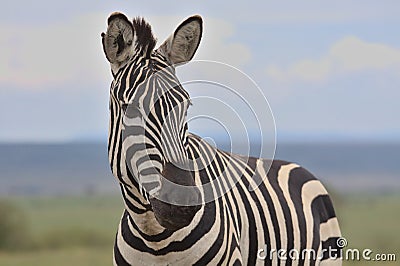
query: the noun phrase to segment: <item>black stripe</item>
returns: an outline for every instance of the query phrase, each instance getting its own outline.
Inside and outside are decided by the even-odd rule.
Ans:
[[[115,239],[114,250],[114,258],[117,265],[124,266],[129,266],[130,264],[125,260],[120,252],[117,244],[118,234],[118,232]],[[125,210],[123,217],[125,216],[126,212]]]
[[[299,249],[300,254],[306,247],[306,238],[307,234],[312,232],[307,232],[305,216],[303,212],[303,207],[301,195],[302,188],[304,184],[312,180],[317,180],[313,175],[303,168],[299,167],[292,170],[289,175],[289,193],[293,202],[298,220],[299,225],[300,239],[300,251]],[[298,261],[299,265],[304,265],[304,260],[301,255]]]
[[[175,252],[183,251],[188,249],[195,244],[198,240],[198,236],[207,234],[211,229],[215,221],[216,213],[215,208],[215,204],[216,203],[212,202],[207,204],[204,208],[204,213],[203,217],[200,222],[186,238],[182,241],[173,241],[166,247],[157,251],[148,247],[142,240],[133,235],[129,228],[128,222],[129,216],[125,213],[121,220],[122,236],[125,242],[130,246],[135,249],[139,251],[148,253],[156,255],[164,255],[170,252]],[[166,236],[154,236],[156,237],[164,237]],[[132,226],[135,228],[135,225]]]
[[[114,113],[114,115],[111,115],[115,120],[113,124],[112,125],[112,129],[110,133],[110,140],[111,142],[111,138],[114,137],[114,142],[113,142],[111,147],[109,145],[109,149],[111,148],[112,152],[111,153],[111,165],[112,171],[116,160],[117,161],[118,161],[118,158],[116,156],[116,152],[115,152],[118,145],[118,135],[120,123],[120,114],[118,109],[116,105],[118,104],[114,101],[111,102],[115,103],[112,105],[117,109],[113,109]],[[113,174],[117,174],[117,178],[121,176],[116,173]],[[119,164],[117,163],[117,168],[119,168]]]
[[[133,77],[135,78],[130,77],[129,84],[129,89],[131,90],[128,90],[127,99],[130,100],[137,89],[141,87],[144,82],[148,80],[150,75],[151,75],[150,71],[146,71],[144,70],[142,71],[142,75],[138,76],[139,72],[140,74],[140,69],[147,65],[148,64],[141,64],[144,66],[139,66],[140,68],[137,68],[137,72],[135,69]]]
[[[312,212],[314,226],[313,224],[313,236],[312,249],[316,251],[317,252],[319,247],[320,241],[320,224],[326,222],[330,219],[335,217],[335,216],[332,204],[330,199],[328,195],[318,195],[318,196],[314,198],[311,204],[311,208]],[[310,265],[315,265],[315,261],[310,263],[312,264]]]
[[[239,249],[240,252],[239,242],[238,244],[237,242],[234,235],[232,233],[232,239],[229,251],[229,256],[228,261],[231,261],[233,255],[236,249]],[[240,263],[239,265],[241,265]]]
[[[109,124],[110,125],[108,139],[108,151],[110,151],[110,147],[112,138],[115,134],[114,131],[115,128],[114,127],[115,120],[114,122],[115,115],[114,114],[115,111],[113,105],[114,107],[114,100],[111,95],[109,101],[109,108],[110,116],[109,114],[110,119]]]
[[[235,235],[231,232],[229,231],[230,227],[226,226],[225,225],[225,230],[226,230],[225,234],[225,238],[226,244],[224,248],[224,252],[220,259],[218,263],[218,265],[222,265],[226,258],[228,251],[229,243],[228,238],[229,240],[229,235],[231,235],[231,243],[235,243]],[[225,211],[225,215],[227,218],[229,214],[228,214],[226,209],[224,209]],[[227,223],[228,225],[228,221],[227,219]]]
[[[241,266],[242,265],[240,261],[237,259],[233,262],[234,263],[231,265],[235,266]]]
[[[237,218],[237,221],[234,221],[236,226],[236,228],[235,228],[238,232],[239,233],[242,225],[240,212],[237,210],[239,210],[239,206],[237,201],[235,197],[232,196],[230,202],[227,198],[227,205],[230,211],[231,214],[235,213]],[[214,160],[218,165],[221,170],[221,173],[219,173],[219,176],[225,172],[227,167],[226,164],[228,163],[224,162],[224,161],[221,156],[218,155],[217,157],[216,155]]]
[[[249,255],[247,265],[254,265],[256,264],[258,245],[259,245],[258,241],[255,221],[255,217],[253,213],[254,210],[251,207],[249,200],[246,195],[240,183],[237,183],[236,186],[237,190],[240,194],[241,200],[245,207],[247,217],[249,225],[247,229],[249,232]],[[236,166],[232,165],[228,171],[231,172],[235,170],[232,175],[235,176],[239,175],[246,190],[249,185],[246,179],[240,173],[241,171]],[[262,224],[266,224],[265,215],[264,211],[261,208],[256,211],[259,211]],[[249,194],[256,205],[260,206],[261,205],[257,197],[254,192]],[[246,228],[243,229],[246,230]]]
[[[132,63],[131,63],[127,66],[126,66],[122,74],[118,80],[119,80],[119,85],[117,88],[116,95],[117,99],[122,100],[123,100],[125,91],[126,91],[126,79],[129,72],[130,67],[134,64]]]
[[[141,237],[147,241],[152,242],[159,242],[166,239],[171,236],[174,232],[175,231],[168,230],[166,229],[162,232],[158,234],[154,235],[148,235],[140,230],[138,226],[133,222],[132,225],[133,228],[139,233]]]
[[[267,175],[271,185],[275,192],[279,200],[279,204],[281,205],[285,221],[280,221],[285,223],[286,228],[287,246],[285,247],[281,247],[289,251],[293,249],[294,247],[293,223],[292,218],[290,211],[289,206],[283,194],[283,192],[278,182],[278,178],[279,171],[283,165],[287,165],[289,163],[282,161],[273,161]],[[292,259],[287,255],[286,265],[291,265]]]
[[[215,256],[218,252],[219,250],[222,246],[224,237],[226,237],[224,234],[224,227],[226,223],[225,218],[223,214],[223,207],[222,199],[220,198],[218,199],[218,203],[221,207],[221,210],[219,214],[220,218],[221,221],[218,235],[216,239],[208,250],[194,265],[199,265],[197,266],[203,265],[207,265]]]
[[[126,211],[121,219],[121,230],[120,232],[123,239],[125,243],[134,249],[143,252],[152,253],[150,254],[155,254],[155,250],[148,248],[144,242],[144,241],[136,237],[130,230],[128,222],[129,216],[129,215]]]
[[[131,201],[130,201],[125,193],[124,188],[123,190],[122,184],[120,184],[121,188],[121,191],[123,198],[124,201],[129,210],[130,210],[135,213],[140,214],[142,214],[148,211],[147,209],[143,210],[144,209],[140,209],[133,205]]]
[[[225,227],[229,222],[229,218],[226,214],[226,211],[224,207],[224,202],[223,204],[224,199],[220,197],[217,201],[220,208],[219,216],[220,220],[220,225],[219,232],[217,238],[213,243],[209,250],[197,261],[195,265],[207,265],[216,255],[221,248],[223,243],[224,238],[228,236],[224,233]],[[212,175],[210,175],[212,169],[210,165],[209,165],[199,173],[204,183],[209,182]],[[216,183],[215,189],[218,196],[221,194],[221,190],[220,183]],[[203,147],[199,147],[201,152],[205,154],[208,152]]]
[[[313,199],[312,206],[312,208],[316,210],[318,215],[319,215],[320,223],[324,223],[328,221],[330,219],[336,217],[332,202],[329,195],[325,194],[326,195],[320,195]]]
[[[116,164],[117,172],[116,174],[120,179],[122,182],[121,164],[121,159],[122,145],[122,141],[120,138],[118,141],[118,137],[120,136],[116,136],[115,139],[115,143],[116,143],[113,148],[113,153],[111,154],[116,155],[112,157],[115,159],[114,163]],[[118,123],[116,131],[119,132],[119,126],[120,124]],[[115,150],[117,150],[116,154],[115,151]],[[119,115],[118,118],[119,120]]]
[[[137,203],[139,204],[137,205],[144,206],[142,207],[148,210],[151,210],[151,205],[149,203],[145,204],[135,195],[129,190],[132,188],[130,188],[125,185],[121,184],[121,186],[125,186],[125,189],[127,196],[128,197],[133,201]],[[137,187],[134,188],[138,191],[139,191],[139,188]]]
[[[335,258],[341,258],[342,256],[342,248],[338,247],[337,242],[339,238],[340,237],[331,237],[326,240],[327,241],[322,241],[321,246],[322,250],[326,250],[327,251],[323,253],[323,257],[322,260],[324,260],[328,259],[330,255],[332,256],[333,260]],[[331,253],[332,254],[329,254],[329,249]]]
[[[124,259],[117,246],[117,244],[115,244],[114,247],[114,258],[117,265],[122,266],[130,266],[130,264]]]

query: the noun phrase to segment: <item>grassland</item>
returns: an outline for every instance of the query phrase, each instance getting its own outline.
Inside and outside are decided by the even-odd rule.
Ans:
[[[122,203],[118,196],[93,196],[91,197],[24,198],[17,198],[12,200],[25,214],[29,222],[28,226],[29,232],[26,236],[26,241],[30,243],[24,250],[6,250],[0,251],[0,266],[15,265],[38,265],[42,266],[51,265],[111,265],[112,248],[116,229],[122,210]],[[400,195],[373,196],[357,195],[336,198],[335,203],[343,234],[348,241],[348,248],[369,248],[375,253],[396,253],[398,262],[384,262],[380,263],[374,262],[345,262],[344,265],[400,265],[400,231],[398,226],[400,219]]]
[[[23,198],[13,199],[14,203],[23,209],[29,221],[30,235],[26,236],[26,241],[30,242],[27,247],[22,250],[0,251],[0,266],[13,265],[57,265],[61,266],[66,265],[111,265],[112,255],[112,249],[116,230],[122,211],[122,204],[118,196],[97,196],[95,197],[67,197],[45,198]]]
[[[394,195],[368,196],[362,195],[353,195],[337,200],[337,214],[340,219],[342,234],[347,240],[348,244],[347,248],[356,248],[361,250],[368,249],[372,250],[373,254],[384,253],[395,253],[397,260],[393,262],[389,262],[365,261],[366,260],[359,261],[345,262],[344,265],[400,265],[400,231],[399,227],[400,215],[400,195]]]

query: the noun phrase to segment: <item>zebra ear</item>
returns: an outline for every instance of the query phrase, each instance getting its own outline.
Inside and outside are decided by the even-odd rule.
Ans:
[[[108,25],[107,32],[101,34],[102,38],[103,49],[105,53],[107,59],[112,65],[117,68],[125,63],[129,59],[133,52],[133,44],[134,32],[132,23],[129,21],[125,15],[121,13],[116,12],[112,13],[108,19]]]
[[[169,60],[171,64],[181,64],[190,61],[193,57],[200,43],[202,35],[202,18],[197,15],[190,17],[180,24],[173,34],[162,44],[158,50]]]

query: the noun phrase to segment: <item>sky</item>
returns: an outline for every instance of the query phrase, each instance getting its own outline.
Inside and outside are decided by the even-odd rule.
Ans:
[[[101,46],[100,33],[106,30],[106,20],[109,14],[115,11],[121,11],[129,17],[142,16],[149,21],[160,44],[170,35],[181,21],[192,14],[200,14],[204,21],[203,39],[194,59],[219,61],[231,65],[248,75],[258,86],[267,99],[273,114],[278,141],[400,141],[400,35],[398,31],[400,23],[400,1],[303,1],[299,2],[269,1],[201,1],[190,3],[179,1],[52,1],[48,0],[28,1],[1,1],[0,24],[0,142],[58,142],[87,140],[106,141],[108,126],[108,92],[112,77]],[[201,134],[212,135],[214,131],[201,122],[188,127]],[[204,95],[213,90],[194,87],[188,90],[192,96]],[[253,88],[243,92],[254,99],[257,91]],[[259,116],[260,123],[269,124],[272,120],[263,117],[262,112]],[[238,107],[234,111],[243,112],[241,120],[246,120],[248,114]],[[254,105],[266,106],[265,101],[256,99]],[[233,96],[226,98],[228,103],[237,101]],[[213,108],[199,106],[199,111]],[[185,65],[176,70],[183,73]],[[216,90],[216,96],[223,93]]]

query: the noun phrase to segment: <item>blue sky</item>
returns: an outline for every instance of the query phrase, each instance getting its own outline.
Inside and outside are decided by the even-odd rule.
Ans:
[[[113,11],[122,11],[130,17],[140,15],[149,19],[160,43],[173,31],[178,23],[191,14],[201,14],[204,20],[204,35],[196,59],[208,59],[228,63],[242,70],[254,79],[267,97],[275,117],[278,139],[284,141],[335,140],[353,140],[400,141],[400,90],[400,36],[398,32],[400,3],[396,1],[302,1],[297,3],[272,1],[203,1],[185,5],[179,1],[61,1],[38,0],[33,2],[21,1],[2,1],[0,13],[0,120],[1,126],[0,141],[48,141],[97,140],[106,138],[108,123],[108,89],[112,78],[101,47],[100,33],[106,29],[106,18]]]

